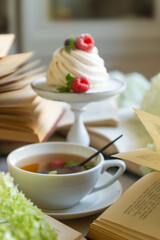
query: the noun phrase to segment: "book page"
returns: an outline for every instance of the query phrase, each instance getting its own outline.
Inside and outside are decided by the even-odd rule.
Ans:
[[[11,55],[6,56],[1,58],[0,61],[0,77],[4,76],[4,75],[8,74],[14,70],[18,67],[23,64],[30,58],[33,56],[33,52],[28,52],[26,53],[22,53]]]
[[[12,79],[19,77],[19,75],[23,74],[27,72],[36,67],[37,67],[37,66],[40,62],[40,60],[36,60],[30,63],[25,63],[27,64],[20,66],[22,67],[18,67],[15,71],[10,74],[8,74],[5,76],[0,77],[0,84],[6,83],[7,82],[12,81]]]
[[[8,103],[3,102],[4,104],[1,104],[1,98],[2,94],[0,94],[0,114],[6,114],[6,117],[10,117],[10,114],[15,114],[13,115],[19,114],[17,115],[22,114],[20,115],[24,114],[28,114],[32,115],[31,114],[39,103],[40,101],[40,97],[36,95],[33,99],[31,97],[29,103],[28,102],[26,99],[26,105],[25,102],[21,101],[18,101],[17,99],[16,105],[14,101],[11,101]]]
[[[16,84],[18,87],[19,82],[25,80],[23,79],[32,78],[35,74],[39,74],[42,73],[44,74],[41,77],[45,75],[46,74],[42,72],[44,71],[44,67],[40,66],[42,67],[35,68],[37,69],[29,70],[28,71],[23,73],[23,72],[19,74],[16,75],[14,74],[9,75],[7,79],[7,77],[5,78],[1,78],[0,81],[0,88],[2,88],[4,86],[12,84]],[[37,76],[38,78],[41,76]]]
[[[30,85],[32,81],[38,78],[40,78],[44,76],[44,73],[40,73],[35,75],[33,74],[36,73],[40,70],[41,70],[41,68],[39,69],[34,70],[34,73],[33,72],[31,76],[30,74],[30,76],[26,74],[26,76],[24,76],[18,79],[14,79],[8,83],[1,85],[0,83],[0,93],[4,93],[7,92],[15,90],[13,91],[15,91],[23,88],[27,86],[29,86],[29,83]]]
[[[18,142],[22,143],[22,142],[26,144],[26,143],[30,143],[39,142],[39,140],[37,135],[32,132],[34,131],[19,131],[12,129],[10,129],[0,128],[0,141]]]
[[[57,232],[59,236],[58,240],[85,240],[85,239],[82,235],[82,234],[75,230],[62,223],[51,217],[45,214],[44,215],[53,227]]]
[[[118,151],[116,152],[124,152],[132,150],[139,148],[143,148],[147,146],[147,145],[151,140],[151,139],[148,133],[141,123],[137,118],[135,112],[134,113],[133,109],[130,109],[126,108],[128,109],[119,109],[117,114],[118,116],[118,126],[110,126],[98,128],[94,128],[97,132],[106,137],[111,141],[115,139],[119,135],[123,134],[123,137],[114,143]]]
[[[0,96],[0,107],[9,107],[25,106],[29,105],[30,106],[32,102],[37,95],[32,89],[31,86],[28,86],[22,89],[17,90],[4,93],[1,93]]]
[[[109,240],[112,239],[117,240],[153,240],[153,238],[151,237],[146,236],[146,235],[133,230],[131,230],[127,228],[117,224],[107,221],[103,219],[99,219],[101,220],[95,220],[93,225],[92,226],[92,231],[88,233],[89,237],[91,232],[93,237],[93,238],[91,237],[92,240],[96,239],[97,240],[106,240],[106,236],[107,236]],[[102,233],[104,233],[104,237],[102,239]],[[93,230],[96,230],[96,232],[92,233]],[[96,237],[93,236],[95,236],[96,234]],[[97,231],[97,234],[96,233]]]
[[[141,232],[133,230],[134,229],[127,228],[121,225],[114,223],[101,219],[101,221],[97,223],[104,227],[104,225],[106,230],[107,228],[109,235],[114,233],[115,234],[117,235],[118,240],[122,239],[122,240],[126,239],[126,240],[130,239],[128,240],[154,240],[156,239],[151,236],[147,236],[149,235],[143,234],[142,230]]]
[[[40,103],[38,105],[35,110],[33,115],[35,118],[31,125],[32,128],[38,136],[39,137],[39,141],[44,141],[51,135],[53,131],[56,127],[58,123],[64,112],[64,110],[63,106],[59,103],[57,102],[44,99],[41,99]]]
[[[17,135],[18,133],[23,131],[23,133],[28,132],[33,133],[33,129],[30,128],[30,126],[22,124],[17,125],[16,123],[12,123],[4,122],[6,123],[0,122],[0,139],[4,140],[3,139],[2,130],[5,130],[8,135],[8,136],[6,136],[9,140],[9,131],[17,131]]]
[[[7,55],[12,45],[15,38],[15,35],[13,34],[0,34],[0,57],[3,57]]]
[[[116,202],[100,215],[98,219],[100,222],[102,218],[103,221],[115,223],[122,226],[132,230],[138,232],[154,238],[159,239],[160,233],[159,223],[160,215],[160,201],[159,197],[160,187],[160,172],[153,172],[146,175],[139,180],[128,189]]]
[[[83,120],[86,126],[117,126],[119,120],[118,116],[117,107],[117,103],[115,98],[111,98],[104,101],[102,101],[90,103],[87,106],[86,104],[86,109],[83,113],[82,118],[83,116]],[[68,129],[70,126],[74,121],[74,115],[70,108],[68,107],[63,117],[59,123],[58,126],[58,130]]]
[[[115,154],[112,156],[119,158],[123,160],[127,160],[142,166],[145,166],[153,169],[156,170],[160,171],[160,153],[156,152],[146,149],[139,149],[135,150],[127,152]]]
[[[145,127],[152,138],[156,146],[158,152],[160,152],[160,140],[159,142],[160,136],[160,117],[143,111],[136,109],[134,109],[137,115],[142,122]]]

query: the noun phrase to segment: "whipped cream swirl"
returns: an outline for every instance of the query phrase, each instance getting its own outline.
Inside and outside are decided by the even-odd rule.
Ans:
[[[69,73],[76,77],[79,76],[85,76],[89,82],[90,84],[90,89],[102,88],[105,84],[105,87],[109,79],[109,74],[108,74],[104,64],[104,60],[100,57],[98,53],[98,50],[95,46],[90,52],[86,52],[81,50],[76,49],[71,51],[69,54],[64,47],[57,50],[54,54],[48,71],[46,74],[47,83],[50,85],[54,85],[55,87],[59,87],[66,86],[66,80],[65,78],[67,75]]]

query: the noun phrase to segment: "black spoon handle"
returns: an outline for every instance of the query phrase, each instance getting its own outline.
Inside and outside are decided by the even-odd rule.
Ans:
[[[104,150],[109,147],[120,138],[124,135],[121,135],[115,139],[100,149],[95,153],[88,158],[84,161],[81,163],[77,165],[80,166],[81,166],[85,164],[89,161],[94,157],[96,156]]]

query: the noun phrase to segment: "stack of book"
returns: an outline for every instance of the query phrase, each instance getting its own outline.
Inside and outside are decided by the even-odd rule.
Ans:
[[[63,107],[56,102],[47,100],[40,97],[33,91],[30,85],[33,80],[40,77],[44,76],[44,67],[40,66],[39,60],[30,61],[32,56],[33,56],[33,52],[21,53],[11,55],[7,55],[8,52],[13,43],[14,35],[0,35],[0,46],[1,44],[0,53],[0,142],[11,141],[29,143],[36,142],[40,142],[44,141],[48,138],[55,128],[57,124],[63,113]]]

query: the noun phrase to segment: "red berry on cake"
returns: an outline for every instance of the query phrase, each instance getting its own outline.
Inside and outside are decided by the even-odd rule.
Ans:
[[[91,51],[94,46],[94,40],[90,34],[83,34],[78,37],[77,38],[75,44],[77,49],[88,52]]]
[[[71,84],[71,88],[74,93],[83,93],[88,91],[90,87],[90,85],[86,77],[82,76],[79,76],[73,79]]]

